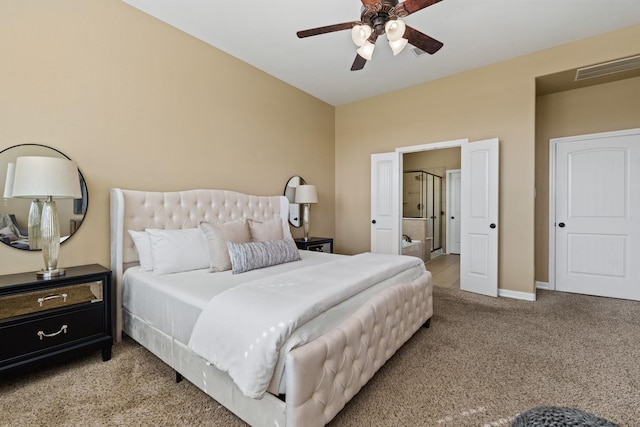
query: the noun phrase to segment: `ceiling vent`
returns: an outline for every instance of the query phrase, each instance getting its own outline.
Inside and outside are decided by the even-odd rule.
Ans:
[[[577,69],[576,74],[575,81],[578,81],[620,72],[632,70],[640,68],[640,55],[637,56],[629,57],[617,60]]]

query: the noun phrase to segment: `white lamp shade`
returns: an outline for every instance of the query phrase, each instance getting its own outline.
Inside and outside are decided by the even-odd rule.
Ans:
[[[357,46],[361,46],[365,44],[372,32],[372,28],[368,25],[355,25],[352,29],[352,40]]]
[[[364,45],[357,49],[357,53],[362,57],[368,61],[372,60],[372,55],[375,48],[374,44],[368,41],[364,43]]]
[[[402,20],[394,19],[395,20],[390,20],[386,22],[385,26],[385,30],[387,37],[388,41],[396,41],[401,39],[404,35],[406,28],[406,24]]]
[[[296,189],[295,199],[295,203],[317,203],[318,199],[316,187],[315,185],[299,185]]]
[[[51,157],[29,156],[17,157],[15,171],[12,195],[17,198],[27,198],[31,199],[51,197],[56,198],[81,198],[80,180],[77,166],[72,160]]]
[[[13,196],[13,190],[15,171],[15,163],[8,163],[6,180],[5,183],[4,194],[4,198],[12,198]]]
[[[389,41],[389,44],[394,56],[398,54],[405,48],[408,43],[408,39],[402,38],[401,39],[394,41]]]

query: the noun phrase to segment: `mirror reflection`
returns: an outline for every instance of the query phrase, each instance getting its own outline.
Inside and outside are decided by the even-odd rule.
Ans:
[[[295,203],[295,198],[296,188],[300,185],[306,184],[305,180],[301,177],[296,175],[290,178],[285,186],[284,195],[288,199],[290,208],[289,215],[289,223],[294,227],[298,228],[302,226],[301,216],[300,209],[300,205]]]
[[[38,245],[34,242],[33,235],[30,244],[28,228],[30,209],[34,201],[26,199],[12,198],[5,192],[0,207],[0,242],[14,248],[26,250],[40,250]],[[88,204],[88,196],[86,184],[82,175],[78,170],[82,195],[81,199],[61,199],[56,201],[60,224],[61,244],[67,239],[78,229],[84,218]],[[38,144],[23,144],[10,147],[0,152],[0,191],[5,190],[8,168],[11,163],[15,164],[17,158],[23,156],[42,156],[69,159],[66,155],[50,147]]]

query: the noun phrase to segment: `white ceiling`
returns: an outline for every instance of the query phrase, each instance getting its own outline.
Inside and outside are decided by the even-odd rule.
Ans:
[[[332,105],[337,106],[482,66],[628,26],[640,23],[640,0],[445,0],[406,17],[405,23],[445,44],[435,55],[415,55],[410,46],[394,58],[384,36],[379,39],[372,60],[360,71],[349,71],[356,54],[349,30],[300,39],[295,34],[299,30],[359,20],[361,4],[360,0],[238,0],[232,1],[210,0],[122,0],[127,3],[232,55]]]

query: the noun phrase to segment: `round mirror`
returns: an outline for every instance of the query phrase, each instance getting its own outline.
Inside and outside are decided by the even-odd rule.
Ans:
[[[53,157],[69,159],[66,155],[50,147],[37,144],[23,144],[10,147],[0,152],[0,190],[5,189],[4,197],[0,206],[0,242],[14,248],[26,250],[40,250],[38,244],[29,244],[28,221],[32,200],[7,197],[5,188],[9,163],[15,164],[17,158],[23,156],[34,156]],[[87,187],[82,174],[78,170],[82,199],[61,199],[56,201],[60,224],[61,244],[65,241],[78,229],[84,218],[88,205],[88,198]]]
[[[284,192],[284,196],[288,199],[290,208],[289,213],[289,223],[294,227],[298,228],[302,226],[300,211],[300,205],[295,203],[296,188],[300,185],[306,184],[305,180],[299,176],[292,176],[288,181],[285,187]]]

